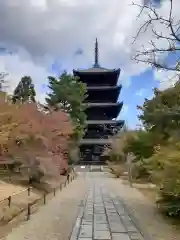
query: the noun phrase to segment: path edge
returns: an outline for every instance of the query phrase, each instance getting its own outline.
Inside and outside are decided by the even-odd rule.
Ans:
[[[142,236],[143,236],[145,240],[155,240],[152,238],[153,237],[149,235],[149,232],[148,234],[146,230],[145,232],[144,225],[143,227],[139,220],[135,215],[135,212],[132,207],[125,203],[124,199],[122,199],[122,198],[118,196],[117,198],[121,203],[122,201],[123,206],[130,217],[134,224],[140,232]]]

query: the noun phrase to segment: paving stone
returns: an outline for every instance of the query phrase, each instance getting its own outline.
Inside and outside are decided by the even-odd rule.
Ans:
[[[81,222],[81,218],[77,218],[76,221],[75,225],[76,227],[80,227]]]
[[[108,225],[109,224],[95,224],[94,227],[94,231],[108,231],[109,230]]]
[[[75,228],[74,228],[72,233],[71,236],[70,240],[76,240],[79,234],[79,229]]]
[[[109,222],[110,221],[117,222],[121,222],[121,220],[119,216],[120,215],[114,214],[116,215],[108,215]]]
[[[90,225],[83,225],[82,227],[81,225],[79,237],[88,238],[92,238],[92,226]]]
[[[94,234],[94,240],[111,240],[110,232],[108,231],[95,231]]]
[[[86,220],[82,220],[82,225],[92,225],[92,221]]]
[[[88,221],[92,221],[93,217],[93,215],[85,215],[84,217],[83,215],[83,220]]]
[[[131,220],[132,219],[128,216],[130,215],[125,214],[121,216],[121,219],[127,220]]]
[[[117,211],[119,214],[120,215],[122,215],[126,213],[125,209],[120,207],[119,208],[118,206]]]
[[[78,236],[80,228],[81,219],[77,218],[75,225],[72,232],[70,240],[76,240]]]
[[[118,212],[114,209],[110,209],[112,210],[106,209],[107,214],[116,214]]]
[[[105,211],[103,210],[94,210],[94,214],[104,214],[105,216]]]
[[[126,233],[127,231],[125,227],[121,224],[114,223],[110,223],[110,228],[111,232],[116,233]]]
[[[94,240],[91,238],[79,238],[76,240]]]
[[[128,225],[130,226],[127,225],[126,227],[129,233],[130,232],[139,232],[137,228],[133,225]]]
[[[131,240],[144,240],[144,237],[139,233],[130,233],[129,235]]]
[[[78,218],[82,218],[82,217],[84,213],[84,209],[82,208],[81,208],[78,214]]]
[[[106,215],[94,215],[94,221],[96,224],[101,223],[101,224],[106,223],[107,223],[107,219]]]
[[[118,199],[113,199],[113,203],[116,205],[119,205],[120,203]]]
[[[127,234],[121,233],[112,233],[112,240],[132,240],[130,238]]]

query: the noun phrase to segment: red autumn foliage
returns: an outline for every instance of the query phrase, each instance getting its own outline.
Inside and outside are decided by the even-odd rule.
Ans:
[[[63,168],[67,168],[66,154],[67,152],[69,136],[72,132],[73,128],[71,123],[67,114],[61,111],[53,112],[55,111],[50,111],[46,114],[38,110],[36,103],[12,104],[4,101],[4,97],[0,96],[0,124],[2,124],[0,128],[0,132],[4,131],[6,137],[2,138],[0,135],[1,156],[11,156],[20,158],[22,162],[30,166],[39,163],[42,167],[48,171],[51,167],[54,170],[59,171]],[[8,153],[1,150],[8,149]],[[3,129],[3,124],[8,126]]]

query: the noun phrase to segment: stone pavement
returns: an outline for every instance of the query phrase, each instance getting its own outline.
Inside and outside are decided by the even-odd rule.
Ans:
[[[85,200],[84,201],[84,206],[80,206],[79,212],[70,240],[143,240],[143,237],[139,231],[126,211],[122,202],[115,196],[111,193],[109,193],[105,186],[102,185],[101,182],[95,181],[94,186],[90,186]]]

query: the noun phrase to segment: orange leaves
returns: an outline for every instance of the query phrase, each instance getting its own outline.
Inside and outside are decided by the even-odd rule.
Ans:
[[[38,110],[36,103],[12,104],[6,101],[4,94],[0,94],[0,142],[1,150],[4,145],[8,146],[8,152],[14,155],[22,156],[27,155],[31,158],[38,156],[47,157],[51,152],[53,158],[53,155],[58,155],[57,159],[62,160],[64,151],[67,151],[68,141],[69,135],[72,133],[73,129],[72,125],[67,114],[61,111],[54,112],[50,110],[48,114]]]
[[[10,134],[15,127],[19,124],[18,121],[15,121],[12,116],[13,116],[13,112],[17,111],[16,110],[16,106],[11,106],[13,105],[7,102],[6,101],[6,96],[5,94],[1,92],[0,95],[0,141],[1,149],[4,144],[6,144],[9,139]]]

